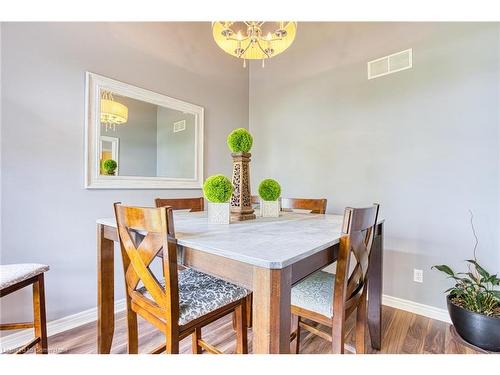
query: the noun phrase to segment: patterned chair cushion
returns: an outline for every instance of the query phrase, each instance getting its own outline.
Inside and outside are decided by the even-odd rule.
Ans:
[[[292,305],[318,313],[329,318],[333,318],[333,306],[334,290],[335,274],[329,273],[330,272],[319,271],[309,276],[294,286],[293,287],[291,293],[291,301]]]
[[[45,272],[49,270],[49,266],[41,264],[28,264],[18,264],[0,265],[0,290],[28,279],[32,277]]]
[[[179,316],[179,325],[184,325],[191,321],[209,313],[219,308],[236,301],[248,295],[250,291],[236,285],[193,269],[188,268],[179,272],[178,277],[180,313]],[[152,298],[143,286],[138,291],[150,299]],[[160,285],[165,286],[163,280]]]

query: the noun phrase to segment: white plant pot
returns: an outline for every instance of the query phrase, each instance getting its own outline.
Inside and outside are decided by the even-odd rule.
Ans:
[[[273,201],[265,201],[261,199],[260,208],[262,218],[263,217],[279,217],[280,209],[280,202],[279,200]]]
[[[224,203],[218,203],[208,202],[208,224],[230,224],[230,202]]]

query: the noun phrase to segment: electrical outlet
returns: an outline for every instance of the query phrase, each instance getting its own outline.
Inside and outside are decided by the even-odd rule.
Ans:
[[[419,269],[414,269],[414,273],[413,278],[414,282],[423,283],[423,270]]]

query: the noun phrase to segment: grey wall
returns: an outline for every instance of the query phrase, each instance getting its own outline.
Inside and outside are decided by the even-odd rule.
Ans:
[[[261,179],[272,176],[281,182],[284,196],[327,197],[329,211],[341,213],[344,207],[380,203],[382,216],[386,218],[386,235],[384,269],[384,294],[439,307],[445,307],[442,291],[449,285],[441,274],[430,270],[431,265],[445,263],[463,269],[462,260],[472,256],[473,238],[469,224],[468,208],[473,210],[479,239],[478,257],[491,271],[500,272],[499,225],[499,24],[450,23],[446,24],[406,23],[308,23],[300,22],[295,43],[282,55],[275,57],[262,69],[259,63],[250,65],[250,130],[254,136],[252,163],[253,191]],[[408,48],[414,48],[414,69],[367,81],[366,62]],[[424,284],[413,283],[413,267],[424,270]]]
[[[114,131],[110,129],[106,133],[105,125],[101,124],[101,136],[119,137],[119,175],[124,176],[156,176],[156,168],[157,158],[156,151],[157,129],[157,114],[158,106],[153,104],[133,99],[120,96],[115,96],[115,100],[128,108],[128,121],[124,124],[116,126]]]
[[[263,70],[258,62],[247,69],[213,45],[209,23],[114,23],[59,24],[42,23],[2,24],[0,29],[2,86],[1,91],[1,262],[44,262],[53,267],[46,277],[49,320],[96,306],[96,276],[95,219],[112,215],[113,201],[149,205],[156,196],[199,196],[201,191],[83,190],[84,138],[84,72],[88,70],[205,107],[205,176],[217,173],[231,174],[231,160],[224,141],[229,130],[249,125],[255,139],[252,160],[253,190],[264,176],[281,180],[284,196],[328,197],[330,212],[341,212],[346,205],[359,205],[379,201],[382,205],[382,214],[387,220],[384,293],[443,308],[442,291],[447,285],[442,276],[428,269],[434,263],[448,263],[457,267],[462,259],[470,258],[473,242],[467,210],[472,208],[480,241],[479,259],[492,269],[500,270],[499,243],[500,222],[499,175],[499,28],[495,24],[300,23],[296,41],[284,54],[269,61]],[[414,69],[370,81],[366,80],[366,61],[410,47],[414,49]],[[1,320],[28,319],[29,292],[1,299]],[[424,268],[424,284],[412,283],[412,268]],[[117,296],[123,296],[122,283],[117,279]]]
[[[162,107],[158,107],[158,111],[157,116],[158,120],[157,133],[157,175],[176,178],[194,178],[195,172],[195,139],[196,135],[195,120],[195,115]],[[183,120],[186,122],[185,130],[173,133],[174,122]]]
[[[48,263],[51,267],[46,279],[48,314],[50,320],[96,306],[96,260],[95,219],[112,216],[112,203],[116,201],[133,204],[152,205],[155,197],[200,196],[201,190],[178,191],[168,190],[84,190],[84,135],[85,71],[90,71],[205,107],[205,175],[223,173],[229,176],[231,171],[231,158],[225,143],[227,134],[234,128],[247,127],[248,111],[248,71],[218,48],[212,40],[210,23],[3,23],[1,27],[2,112],[1,119],[1,151],[2,263],[27,262]],[[1,321],[30,318],[28,291],[2,299]],[[119,276],[116,283],[118,296],[123,297],[123,284]],[[117,273],[121,266],[117,261]]]

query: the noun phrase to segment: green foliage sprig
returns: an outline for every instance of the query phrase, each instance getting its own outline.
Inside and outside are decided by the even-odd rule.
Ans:
[[[259,195],[264,201],[275,201],[280,197],[281,191],[281,187],[279,183],[275,180],[271,179],[264,179],[260,184],[258,189]]]
[[[230,198],[233,191],[233,187],[230,180],[226,176],[222,175],[214,175],[207,178],[204,183],[203,189],[204,194],[208,201],[216,203],[223,203],[227,202]]]
[[[495,274],[493,275],[488,272],[477,262],[476,253],[478,242],[473,223],[473,216],[471,211],[471,224],[473,233],[476,240],[474,248],[474,259],[470,259],[466,260],[469,266],[469,272],[460,272],[456,273],[447,265],[436,265],[432,267],[446,274],[455,281],[455,285],[444,292],[449,293],[452,303],[471,311],[490,316],[500,317],[500,290],[497,289],[500,284],[500,278]]]
[[[234,130],[228,135],[227,140],[227,144],[231,151],[235,153],[240,152],[245,152],[245,153],[249,152],[252,146],[253,142],[253,138],[251,134],[245,128],[239,128]]]

